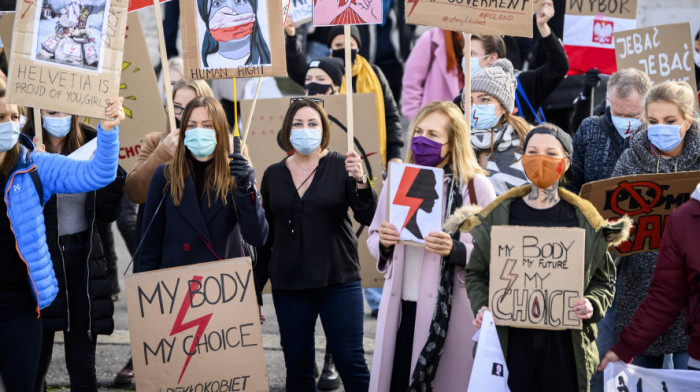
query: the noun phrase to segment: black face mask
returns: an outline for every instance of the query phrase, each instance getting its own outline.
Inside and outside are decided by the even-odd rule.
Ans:
[[[180,129],[181,125],[181,120],[176,117],[175,120],[176,124],[176,128],[179,129]]]
[[[307,95],[311,96],[316,95],[324,95],[329,94],[329,89],[331,89],[330,94],[332,94],[332,85],[330,84],[312,83],[308,83],[303,86],[307,92]]]
[[[342,49],[336,49],[332,50],[332,57],[337,58],[344,62],[345,58],[345,50],[344,48]],[[351,60],[352,64],[354,64],[358,53],[358,49],[351,49]]]

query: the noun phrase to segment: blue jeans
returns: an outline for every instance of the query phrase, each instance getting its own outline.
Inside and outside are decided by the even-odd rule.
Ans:
[[[316,391],[314,374],[315,356],[315,346],[314,333],[317,317],[320,316],[327,340],[336,368],[339,373],[346,391],[367,391],[370,376],[364,355],[363,340],[363,306],[361,282],[355,282],[316,289],[286,291],[274,289],[272,295],[279,326],[286,368],[286,388],[287,392],[302,391]]]
[[[614,328],[615,300],[606,313],[605,317],[597,323],[598,335],[597,334],[596,344],[599,354],[599,358],[602,362],[602,359],[610,348],[615,344]],[[590,382],[590,392],[604,392],[604,387],[603,372],[598,371],[593,376]]]
[[[383,291],[383,288],[368,288],[364,290],[365,298],[372,312],[373,312],[379,309],[381,299]]]
[[[679,353],[668,354],[665,356],[656,356],[641,354],[634,357],[632,364],[640,367],[658,369],[687,369],[687,367],[689,356],[687,352],[681,352]]]

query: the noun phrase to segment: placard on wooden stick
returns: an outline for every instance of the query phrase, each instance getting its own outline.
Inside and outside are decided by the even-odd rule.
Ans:
[[[694,44],[689,22],[662,25],[620,32],[614,34],[616,56],[618,69],[629,68],[636,68],[646,73],[653,83],[668,81],[684,81],[690,84],[697,96],[697,88],[695,76],[694,51]]]
[[[96,0],[88,6],[81,6],[80,1],[50,0],[39,0],[35,2],[18,1],[13,31],[11,59],[8,78],[7,101],[14,104],[100,118],[104,118],[109,99],[118,95],[125,34],[128,0]]]
[[[556,228],[509,226],[492,226],[491,231],[489,293],[489,308],[492,312],[497,325],[528,328],[558,330],[567,329],[582,329],[582,324],[575,313],[573,304],[584,295],[583,279],[585,246],[585,230],[581,228]]]
[[[180,0],[182,31],[183,60],[186,79],[215,79],[246,78],[262,76],[287,76],[282,15],[282,3],[278,0],[244,0],[233,5],[213,0]]]
[[[533,5],[531,0],[494,1],[468,0],[406,0],[405,8],[406,22],[411,24],[433,26],[452,31],[460,31],[477,34],[522,36],[527,37],[532,37],[533,25]]]
[[[239,258],[134,274],[125,276],[128,315],[136,388],[141,391],[225,390],[230,391],[267,391],[268,387],[261,328],[250,258]]]

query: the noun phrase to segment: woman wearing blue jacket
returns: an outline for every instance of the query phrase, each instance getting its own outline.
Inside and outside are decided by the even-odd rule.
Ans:
[[[124,117],[121,98],[112,98],[105,114],[110,119],[100,123],[97,128],[97,149],[93,159],[85,161],[74,160],[58,154],[34,152],[34,146],[27,136],[20,135],[18,106],[5,103],[5,90],[0,90],[0,184],[3,190],[3,199],[0,205],[0,253],[3,259],[0,265],[0,360],[0,375],[7,391],[33,391],[39,360],[42,336],[42,322],[39,311],[51,304],[57,295],[58,287],[46,239],[43,210],[43,204],[57,193],[75,193],[92,191],[109,185],[116,177],[119,148],[118,133],[118,124]]]

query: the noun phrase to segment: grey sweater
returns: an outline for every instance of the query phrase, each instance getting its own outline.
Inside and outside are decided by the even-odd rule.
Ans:
[[[682,151],[678,157],[667,160],[660,158],[649,142],[646,129],[637,131],[630,139],[630,146],[622,155],[618,161],[612,174],[613,177],[627,176],[636,174],[667,173],[700,170],[700,131],[697,124],[693,124],[686,134]],[[637,309],[647,295],[659,252],[653,251],[622,257],[618,266],[617,292],[614,328],[617,341],[621,330],[630,323]],[[687,352],[688,338],[684,330],[684,312],[681,312],[670,328],[660,337],[649,346],[645,354],[659,356],[669,353]]]

